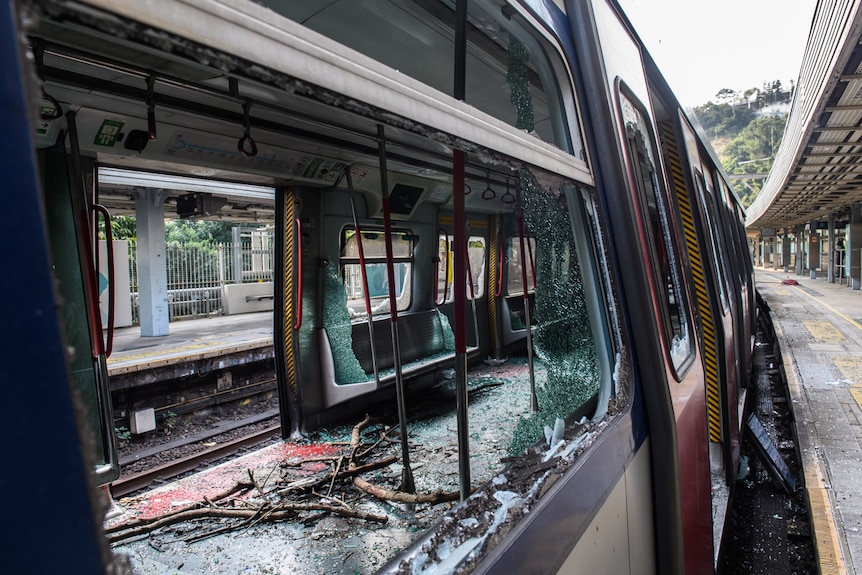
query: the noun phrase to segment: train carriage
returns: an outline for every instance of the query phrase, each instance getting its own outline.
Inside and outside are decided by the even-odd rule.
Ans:
[[[189,195],[175,189],[106,183],[105,171],[118,169],[129,183],[154,175],[179,178],[197,191],[216,181],[221,192],[193,194],[192,216],[231,217],[263,204],[273,207],[276,234],[275,351],[283,438],[288,441],[367,409],[374,402],[394,403],[399,416],[403,459],[409,458],[404,410],[412,392],[453,379],[457,396],[460,505],[391,560],[382,572],[511,572],[709,573],[718,565],[724,516],[735,477],[754,317],[752,269],[742,245],[741,209],[716,165],[615,1],[435,0],[254,2],[239,0],[156,3],[120,0],[55,1],[10,4],[4,37],[15,39],[19,75],[3,89],[5,100],[25,102],[33,122],[3,139],[31,150],[37,161],[3,160],[22,196],[45,213],[27,228],[45,242],[52,262],[38,264],[43,289],[53,275],[59,306],[60,335],[74,351],[67,376],[51,379],[57,389],[71,386],[86,405],[79,425],[95,434],[93,481],[107,484],[118,476],[105,363],[109,348],[98,312],[92,238],[110,194],[135,195],[140,237],[154,251],[166,209],[181,215]],[[522,356],[519,373],[529,398],[502,426],[511,455],[476,480],[471,465],[467,380],[474,365]],[[101,537],[99,512],[92,512],[79,553],[107,570],[112,560]],[[72,558],[44,558],[44,570]],[[55,345],[50,359],[58,365],[66,360]],[[402,489],[414,487],[405,464]],[[470,526],[453,534],[452,522]],[[56,407],[72,413],[71,401]]]

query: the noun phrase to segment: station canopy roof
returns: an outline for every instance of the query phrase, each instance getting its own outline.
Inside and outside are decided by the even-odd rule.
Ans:
[[[765,228],[783,228],[827,219],[829,215],[835,215],[839,222],[847,220],[852,205],[862,202],[862,48],[859,43],[862,32],[862,13],[859,2],[837,3],[820,2],[814,16],[784,136],[773,166],[762,190],[747,212],[746,226],[750,234],[758,234]]]

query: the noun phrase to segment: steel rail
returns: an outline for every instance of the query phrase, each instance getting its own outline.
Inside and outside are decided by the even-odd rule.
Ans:
[[[169,479],[193,470],[204,463],[222,459],[235,453],[242,448],[257,445],[272,436],[280,433],[281,425],[274,425],[249,435],[205,450],[193,455],[189,456],[140,472],[122,476],[110,485],[112,497],[121,497],[145,488],[158,479]]]

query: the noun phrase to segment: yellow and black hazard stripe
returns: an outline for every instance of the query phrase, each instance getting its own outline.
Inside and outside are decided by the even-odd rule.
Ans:
[[[501,347],[498,340],[497,319],[497,302],[496,293],[499,270],[498,267],[498,258],[499,250],[503,248],[499,244],[500,214],[495,214],[490,218],[489,241],[488,274],[488,283],[487,296],[489,317],[490,341],[492,349],[496,351]]]
[[[296,276],[295,231],[295,188],[290,188],[285,191],[283,202],[283,255],[284,259],[283,264],[283,307],[282,326],[285,361],[285,370],[290,391],[295,395],[297,382],[295,357],[294,336],[294,280]]]
[[[674,189],[678,200],[686,244],[687,245],[697,304],[703,332],[703,350],[706,381],[706,392],[709,439],[714,442],[721,442],[721,408],[719,388],[719,375],[716,330],[705,279],[703,264],[695,227],[691,201],[687,192],[678,144],[671,123],[667,121],[659,124],[666,151],[666,155]]]

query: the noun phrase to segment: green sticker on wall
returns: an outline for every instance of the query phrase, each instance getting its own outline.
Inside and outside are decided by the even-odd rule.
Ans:
[[[95,145],[110,147],[114,146],[121,131],[125,123],[115,120],[105,119],[101,125],[96,135],[94,142]]]

